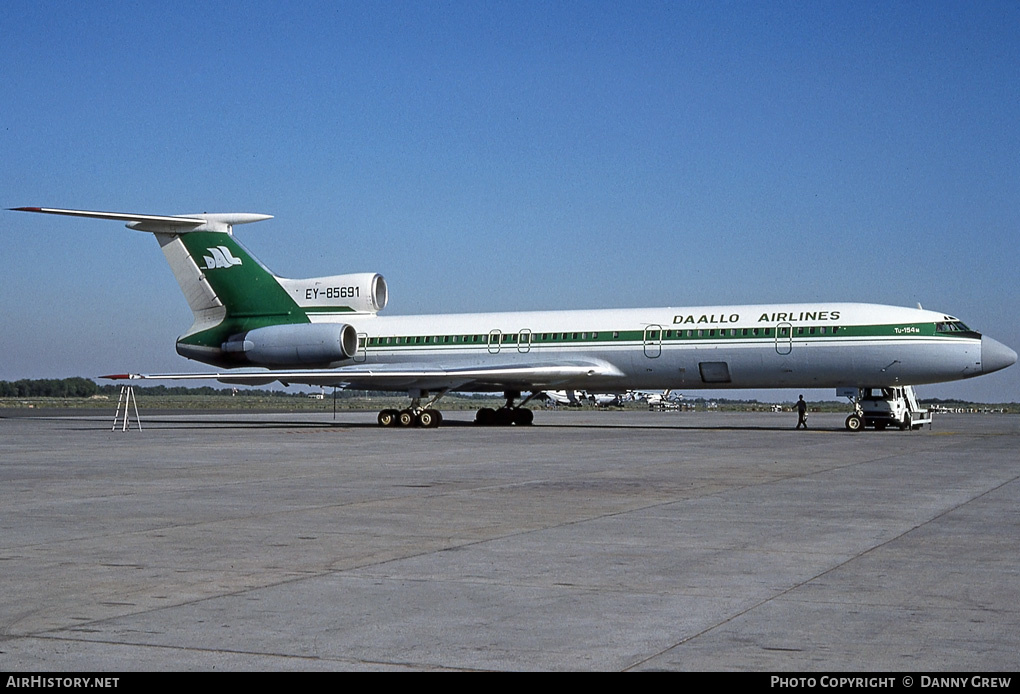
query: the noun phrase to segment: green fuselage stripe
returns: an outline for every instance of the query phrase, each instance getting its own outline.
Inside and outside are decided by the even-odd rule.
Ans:
[[[368,348],[410,347],[482,346],[543,345],[641,343],[682,343],[708,341],[768,341],[805,340],[820,341],[838,339],[887,338],[892,337],[905,338],[980,339],[980,334],[972,331],[939,332],[934,323],[920,323],[911,325],[811,326],[748,328],[659,329],[610,331],[525,332],[501,332],[446,335],[381,336],[368,338]]]

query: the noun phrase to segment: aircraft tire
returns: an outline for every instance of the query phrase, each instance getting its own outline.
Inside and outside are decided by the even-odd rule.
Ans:
[[[514,421],[514,410],[504,407],[496,410],[495,415],[494,424],[498,426],[510,426]]]
[[[418,425],[424,428],[435,428],[440,425],[442,418],[441,414],[438,411],[426,409],[418,413],[416,421]]]
[[[489,426],[495,423],[496,412],[491,408],[480,408],[476,414],[475,423],[482,426]]]
[[[528,426],[532,424],[534,419],[534,414],[532,410],[525,408],[519,408],[514,410],[513,419],[513,423],[518,426]]]
[[[399,412],[398,417],[398,424],[402,427],[411,427],[416,423],[417,419],[414,412],[408,408]]]
[[[856,414],[851,414],[846,418],[845,425],[846,429],[852,432],[857,432],[863,430],[864,426],[864,422],[863,418]]]
[[[399,413],[397,410],[389,409],[385,409],[380,412],[377,419],[379,425],[381,426],[388,427],[396,425]]]

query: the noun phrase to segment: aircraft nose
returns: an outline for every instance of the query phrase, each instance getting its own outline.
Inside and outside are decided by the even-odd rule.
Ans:
[[[1003,369],[1013,364],[1017,361],[1017,353],[1003,344],[993,339],[986,336],[982,336],[981,341],[981,357],[982,373],[989,373]]]

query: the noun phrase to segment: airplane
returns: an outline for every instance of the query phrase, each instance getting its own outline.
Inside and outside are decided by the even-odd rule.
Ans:
[[[618,407],[623,406],[623,403],[632,400],[631,396],[627,393],[593,393],[591,394],[586,394],[587,399],[590,404],[597,408]]]
[[[543,394],[544,399],[555,404],[557,406],[564,405],[576,407],[581,407],[581,402],[574,390],[546,390]]]
[[[589,393],[582,391],[578,394],[574,391],[547,390],[543,392],[545,399],[557,405],[565,405],[579,407],[586,403],[591,406],[600,408],[614,406],[620,406],[624,403],[633,399],[632,394],[628,392],[620,393]]]
[[[194,314],[194,324],[175,342],[179,355],[227,370],[208,373],[114,374],[109,379],[214,380],[233,385],[298,384],[408,393],[411,402],[405,410],[385,409],[378,414],[379,425],[437,427],[443,419],[435,404],[449,391],[504,392],[505,406],[478,410],[475,421],[484,425],[530,425],[535,415],[523,405],[544,391],[622,392],[641,389],[875,388],[953,381],[995,372],[1016,363],[1017,352],[946,314],[929,310],[846,302],[389,316],[378,315],[386,307],[389,287],[380,273],[359,273],[299,279],[278,278],[233,236],[233,226],[272,219],[270,215],[243,213],[156,215],[19,206],[18,211],[123,221],[128,228],[154,234]],[[847,417],[847,429],[860,430],[864,420],[855,413]]]
[[[660,393],[638,393],[637,395],[647,403],[650,409],[674,409],[679,410],[683,399],[683,395],[679,393],[675,393],[671,389],[667,389]]]

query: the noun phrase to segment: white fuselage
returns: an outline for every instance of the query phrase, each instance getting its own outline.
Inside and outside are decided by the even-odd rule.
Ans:
[[[384,278],[372,272],[292,280],[274,276],[232,236],[232,226],[268,219],[267,215],[238,213],[174,216],[31,207],[19,211],[124,221],[130,228],[155,234],[195,316],[194,325],[176,343],[180,355],[230,369],[239,366],[267,367],[265,371],[203,374],[118,375],[114,378],[218,379],[224,382],[256,384],[275,381],[408,392],[414,400],[430,390],[505,391],[509,409],[516,392],[569,389],[603,392],[650,389],[894,386],[959,380],[1005,368],[1017,360],[1015,351],[962,325],[957,319],[933,311],[856,303],[826,303],[461,314],[392,317],[377,315],[386,306],[389,293]]]
[[[754,388],[872,386],[932,383],[966,378],[993,370],[982,365],[982,338],[978,335],[937,334],[934,325],[954,318],[928,310],[851,303],[724,306],[431,315],[391,317],[373,315],[351,316],[348,320],[362,338],[362,346],[351,367],[362,369],[389,364],[418,364],[446,368],[577,363],[593,363],[604,367],[599,373],[564,382],[559,387],[606,391],[633,389]]]

